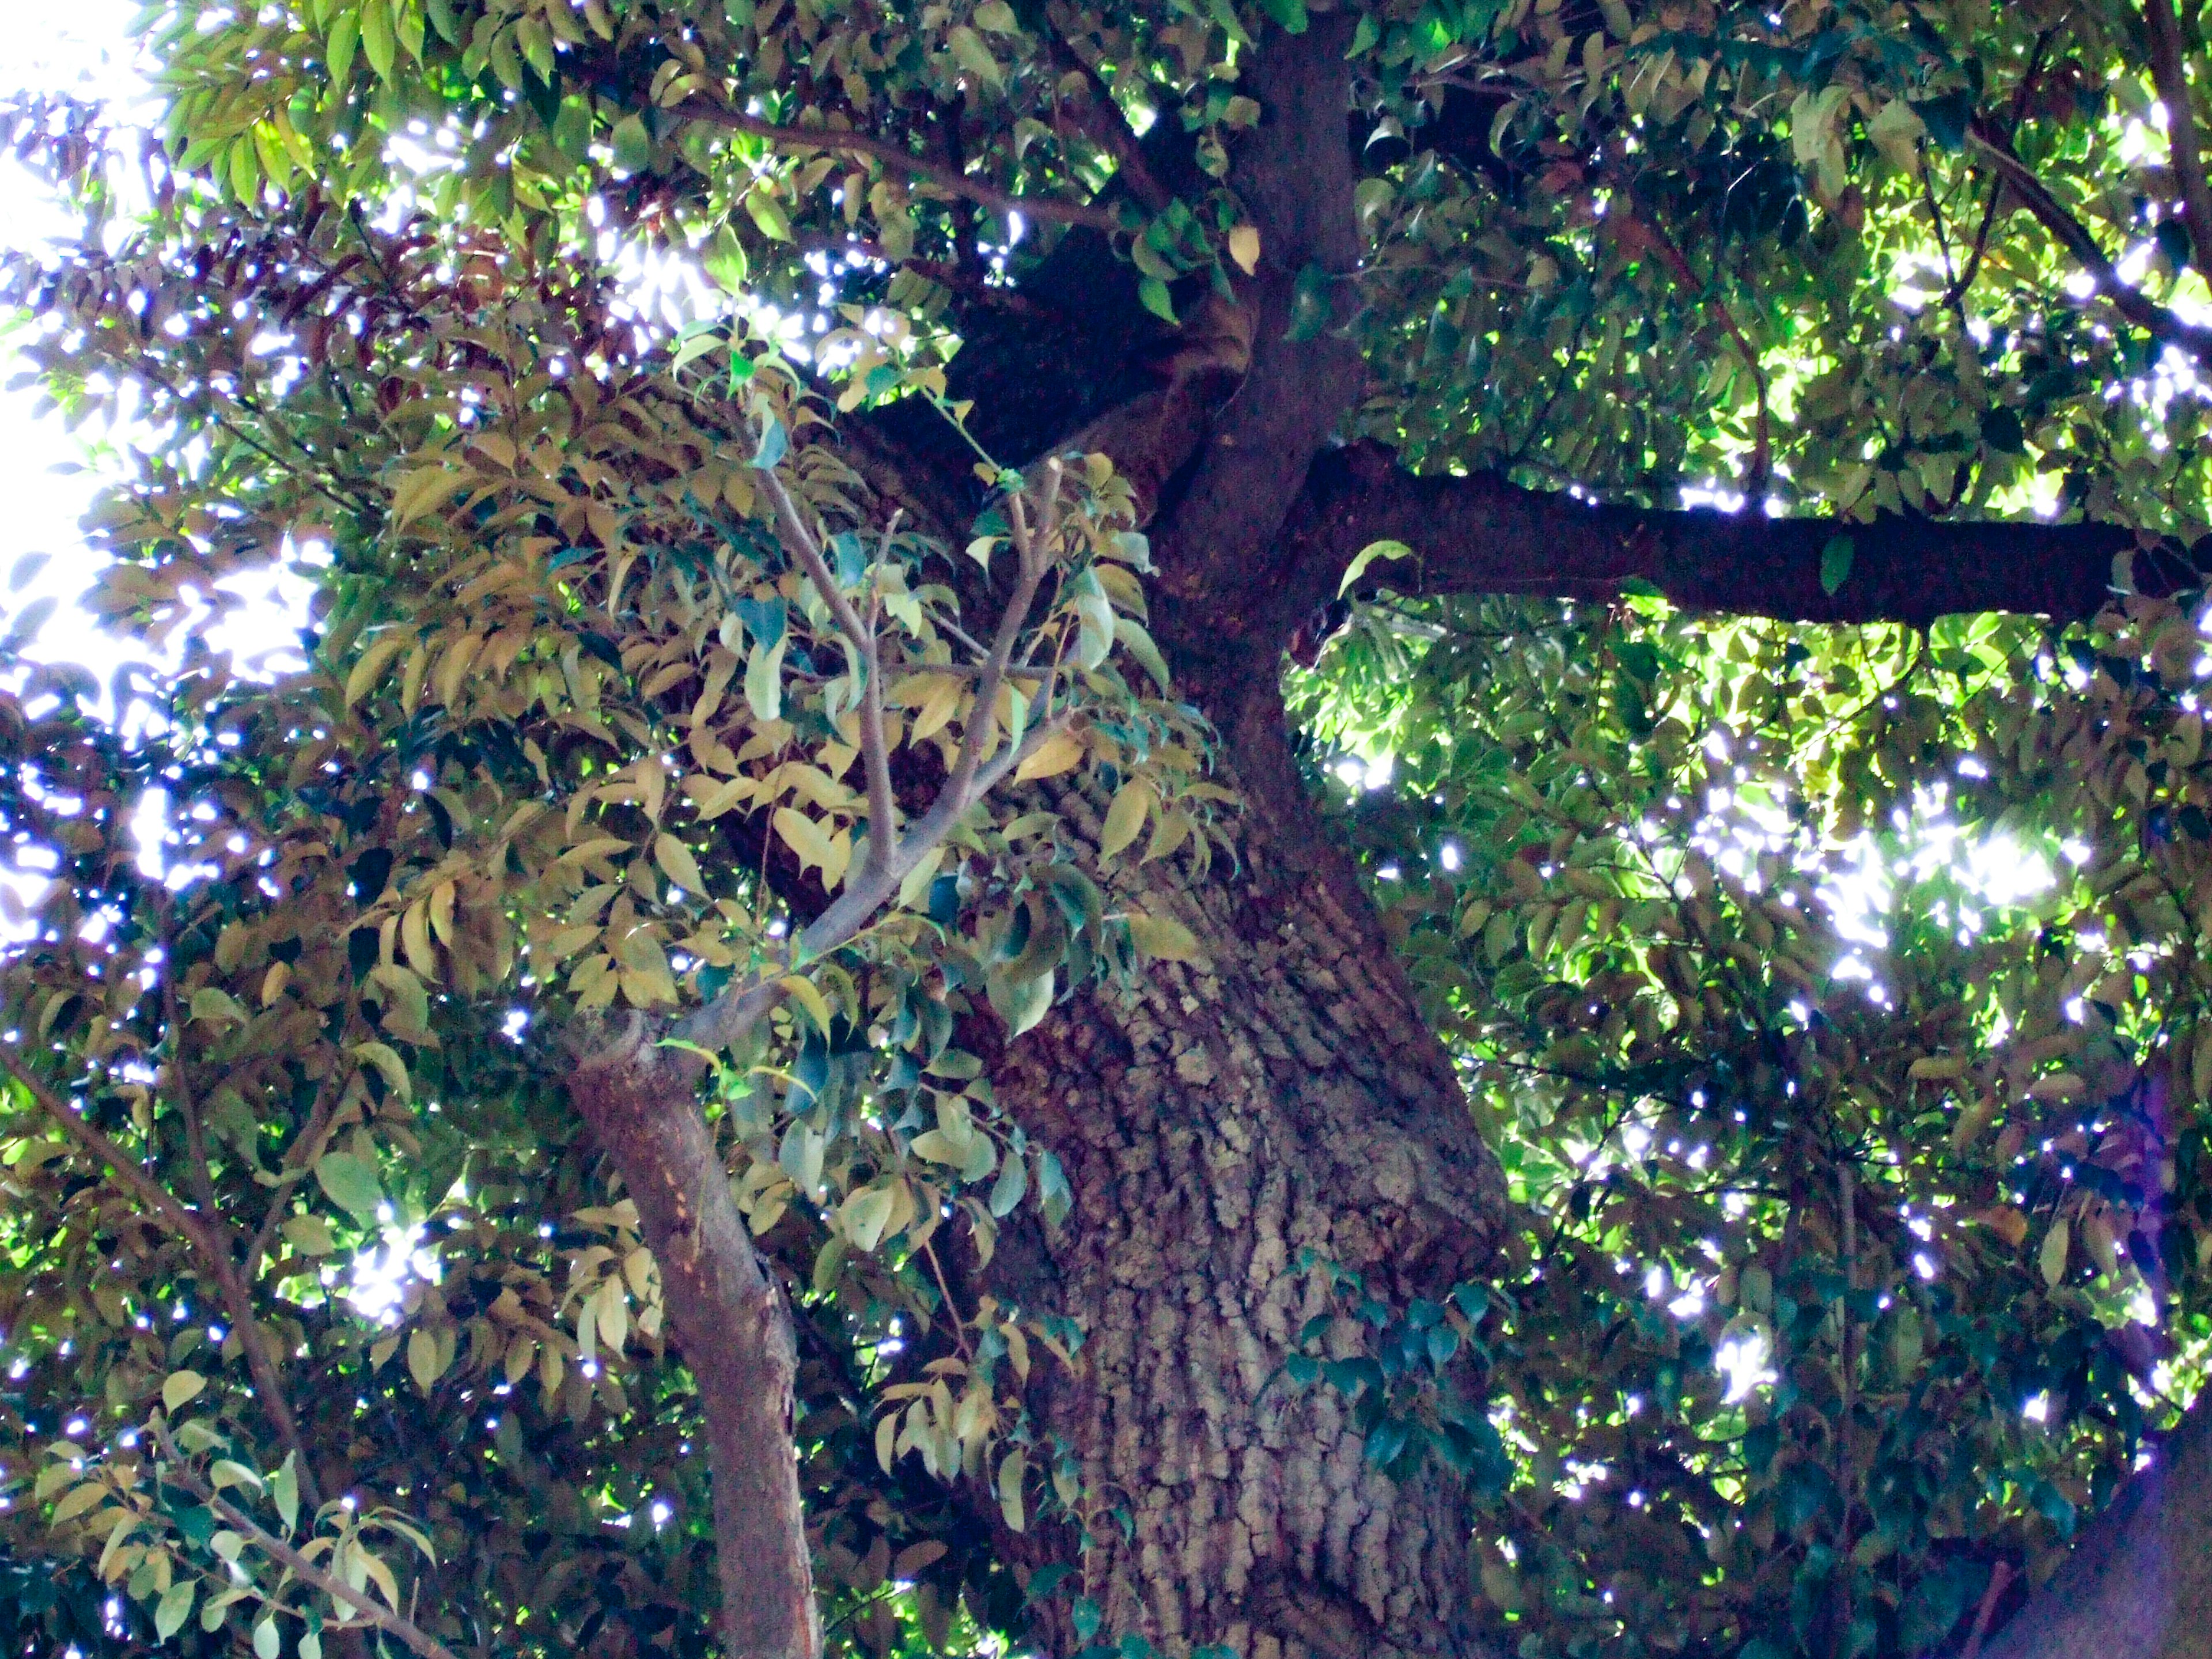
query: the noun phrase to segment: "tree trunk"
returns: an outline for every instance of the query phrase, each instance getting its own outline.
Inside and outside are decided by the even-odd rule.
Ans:
[[[710,1462],[725,1659],[817,1659],[822,1639],[791,1438],[796,1353],[787,1307],[758,1257],[733,1198],[723,1156],[696,1103],[703,1066],[694,1054],[658,1046],[641,1021],[623,1038],[601,1043],[579,1064],[569,1083],[570,1097],[594,1138],[619,1169],[659,1269],[668,1320],[699,1394]],[[580,1048],[605,1034],[588,1028]]]
[[[1065,1006],[1000,1055],[992,1074],[1000,1104],[1060,1154],[1075,1194],[1073,1214],[1057,1233],[1010,1237],[992,1266],[986,1288],[1030,1307],[1072,1315],[1086,1334],[1077,1372],[1039,1372],[1030,1405],[1080,1463],[1087,1551],[1067,1533],[1002,1540],[1012,1559],[1075,1559],[1109,1637],[1139,1632],[1170,1654],[1220,1643],[1249,1657],[1481,1652],[1465,1493],[1434,1459],[1402,1486],[1369,1464],[1344,1396],[1324,1384],[1300,1390],[1279,1373],[1304,1322],[1329,1307],[1326,1266],[1350,1269],[1393,1307],[1493,1274],[1509,1213],[1500,1170],[1478,1135],[1445,1052],[1420,1016],[1346,860],[1321,842],[1310,807],[1272,787],[1290,777],[1279,702],[1266,685],[1257,716],[1223,744],[1254,806],[1243,828],[1243,874],[1194,883],[1123,855],[1114,897],[1182,921],[1204,947],[1202,963],[1153,964],[1133,989],[1092,991]],[[1057,804],[1071,830],[1096,838],[1102,804],[1070,790]],[[1046,1607],[1045,1650],[1064,1655],[1077,1649],[1063,1601]]]
[[[2094,1518],[2050,1584],[2027,1602],[1981,1653],[1982,1659],[2203,1659],[2212,1653],[2212,1403],[2200,1398],[2148,1468],[2132,1478],[2110,1507]]]

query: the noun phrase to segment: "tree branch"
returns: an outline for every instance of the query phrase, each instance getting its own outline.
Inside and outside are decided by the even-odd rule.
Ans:
[[[222,1498],[188,1468],[159,1416],[149,1426],[171,1467],[165,1473],[195,1496],[228,1525],[297,1577],[340,1603],[358,1612],[366,1620],[426,1659],[458,1659],[452,1651],[407,1619],[378,1607],[363,1590],[357,1590],[317,1566],[296,1549],[267,1532],[251,1517]]]
[[[1651,584],[1682,607],[1822,623],[1926,623],[1952,612],[2011,611],[2075,619],[2095,613],[2111,596],[2114,556],[2136,546],[2135,532],[2118,526],[1945,521],[1894,517],[1858,525],[1828,520],[1591,505],[1565,494],[1526,490],[1492,475],[1417,477],[1398,466],[1390,451],[1370,442],[1327,453],[1310,470],[1306,492],[1278,544],[1263,584],[1278,596],[1265,621],[1273,635],[1253,642],[1270,649],[1337,594],[1343,574],[1360,550],[1378,541],[1403,542],[1415,556],[1375,566],[1372,584],[1413,594],[1520,593],[1608,601],[1630,580]],[[1839,536],[1853,543],[1849,572],[1831,594],[1821,582],[1827,547]]]
[[[1969,137],[2004,183],[2029,210],[2074,257],[2100,292],[2125,319],[2162,343],[2175,345],[2206,364],[2212,364],[2212,330],[2190,323],[2123,281],[2086,227],[2054,197],[2002,136],[1978,117],[1971,126]]]
[[[954,167],[919,157],[897,142],[855,132],[787,127],[699,99],[688,99],[674,106],[669,113],[757,137],[782,149],[824,151],[868,156],[924,180],[953,196],[972,201],[1000,214],[1018,213],[1032,222],[1055,222],[1111,232],[1120,224],[1115,212],[1097,204],[1065,202],[1054,198],[1012,195]]]
[[[861,744],[870,812],[868,871],[874,872],[887,866],[896,841],[896,809],[884,720],[879,642],[872,620],[861,617],[839,586],[809,526],[773,467],[762,470],[762,485],[775,508],[782,544],[822,595],[837,626],[859,654],[866,678],[861,704]],[[883,536],[886,555],[897,523],[896,515]]]
[[[85,1119],[0,1048],[0,1070],[23,1089],[43,1112],[83,1150],[106,1164],[125,1188],[138,1198],[156,1221],[190,1246],[206,1253],[209,1243],[202,1222],[111,1138]]]
[[[251,1302],[238,1278],[226,1231],[213,1215],[196,1215],[111,1139],[0,1049],[0,1070],[26,1091],[40,1109],[82,1149],[107,1165],[119,1182],[144,1205],[153,1218],[179,1239],[198,1257],[234,1328],[262,1405],[285,1449],[297,1455],[304,1492],[313,1493],[316,1485],[303,1438],[266,1351],[265,1334],[252,1314]]]
[[[2172,0],[2144,0],[2154,85],[2166,112],[2171,164],[2182,192],[2194,263],[2212,281],[2212,187],[2208,185],[2193,96],[2187,78],[2184,46]]]

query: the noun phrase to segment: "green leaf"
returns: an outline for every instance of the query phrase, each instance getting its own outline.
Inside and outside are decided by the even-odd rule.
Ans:
[[[641,173],[650,169],[653,157],[653,141],[642,118],[632,113],[616,124],[611,135],[611,143],[616,165],[624,172]]]
[[[1832,598],[1849,578],[1852,567],[1855,551],[1853,538],[1839,534],[1832,538],[1824,546],[1820,558],[1820,580],[1824,592]]]
[[[318,1183],[331,1200],[365,1227],[376,1225],[379,1208],[385,1203],[385,1195],[375,1171],[361,1158],[346,1152],[325,1153],[313,1166]]]
[[[769,470],[778,465],[788,451],[789,442],[787,432],[781,420],[770,417],[763,424],[757,447],[750,464],[756,469]]]
[[[332,86],[343,88],[349,80],[351,64],[360,42],[362,21],[358,9],[349,6],[331,23],[326,46],[326,60]]]
[[[163,1382],[161,1397],[165,1409],[173,1413],[198,1396],[205,1388],[205,1377],[197,1371],[184,1370],[171,1374]]]
[[[1270,18],[1288,33],[1295,35],[1305,33],[1310,22],[1304,0],[1261,0],[1261,8]]]
[[[178,1578],[161,1595],[155,1607],[154,1622],[157,1638],[164,1644],[181,1628],[191,1610],[197,1593],[197,1580],[191,1578]]]
[[[1332,316],[1331,289],[1333,279],[1318,263],[1310,262],[1299,272],[1295,281],[1286,338],[1301,343],[1317,338],[1327,326]]]
[[[1370,566],[1378,561],[1415,558],[1414,550],[1403,542],[1382,540],[1369,544],[1357,554],[1348,566],[1340,583],[1340,597],[1349,593]]]
[[[1145,309],[1171,325],[1177,323],[1170,290],[1166,283],[1157,276],[1144,276],[1139,283],[1139,297]]]
[[[296,1527],[300,1498],[295,1453],[289,1453],[270,1481],[270,1492],[286,1530],[289,1532]]]

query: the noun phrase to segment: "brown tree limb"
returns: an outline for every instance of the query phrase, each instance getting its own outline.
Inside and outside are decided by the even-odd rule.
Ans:
[[[2212,186],[2208,184],[2195,100],[2187,76],[2185,49],[2172,0],[2144,0],[2154,82],[2166,112],[2171,164],[2182,192],[2193,259],[2200,271],[2212,277]]]
[[[2162,343],[2175,346],[2203,362],[2212,365],[2212,329],[2191,324],[2124,282],[2087,228],[2051,193],[2033,171],[2013,150],[2010,143],[1985,122],[1977,118],[1969,130],[1970,139],[2017,198],[2070,253],[2095,284],[2095,292],[2107,300],[2122,316]]]
[[[1071,203],[1051,197],[1015,196],[957,168],[915,155],[900,143],[859,132],[787,127],[696,97],[676,104],[669,113],[759,137],[781,149],[823,151],[867,156],[923,180],[955,197],[971,201],[1001,214],[1019,213],[1033,222],[1055,222],[1111,232],[1120,222],[1115,213],[1094,203]]]
[[[458,1659],[451,1650],[404,1617],[380,1607],[362,1590],[356,1590],[318,1566],[295,1548],[266,1531],[249,1516],[229,1503],[189,1468],[158,1415],[149,1425],[167,1462],[163,1474],[191,1492],[229,1527],[299,1579],[359,1613],[366,1620],[426,1659]]]
[[[2106,1509],[2086,1521],[2065,1561],[2050,1582],[2014,1613],[1981,1651],[1986,1659],[2201,1659],[2212,1624],[2212,1508],[2203,1498],[2212,1485],[2212,1394],[2201,1397],[2157,1447],[2151,1465],[2133,1475]]]
[[[1928,623],[1946,613],[2007,611],[2075,619],[2094,614],[2111,598],[2114,556],[2137,545],[2133,530],[2104,524],[2052,525],[1887,518],[1870,523],[1588,503],[1565,493],[1527,490],[1492,475],[1415,477],[1380,445],[1362,443],[1321,457],[1258,587],[1275,597],[1249,626],[1268,629],[1275,645],[1336,595],[1344,573],[1361,550],[1380,540],[1404,543],[1414,556],[1373,566],[1370,582],[1411,594],[1518,593],[1608,601],[1632,581],[1650,584],[1682,607],[1823,623]],[[1840,535],[1853,544],[1849,572],[1831,594],[1821,581],[1827,548]]]

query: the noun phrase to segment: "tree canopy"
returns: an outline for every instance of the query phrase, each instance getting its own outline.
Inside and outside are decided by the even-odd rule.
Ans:
[[[8,106],[9,141],[83,217],[79,237],[6,268],[21,354],[103,476],[81,556],[116,664],[31,661],[24,614],[0,692],[0,812],[22,880],[0,888],[0,1635],[20,1654],[910,1654],[1892,1656],[2200,1652],[2212,1552],[2201,1383],[2212,1333],[2212,756],[2205,751],[2212,21],[2166,1],[1402,1],[295,0],[220,9],[156,0],[139,19],[159,125],[29,94]],[[278,565],[309,595],[282,650],[228,649],[239,576]]]

